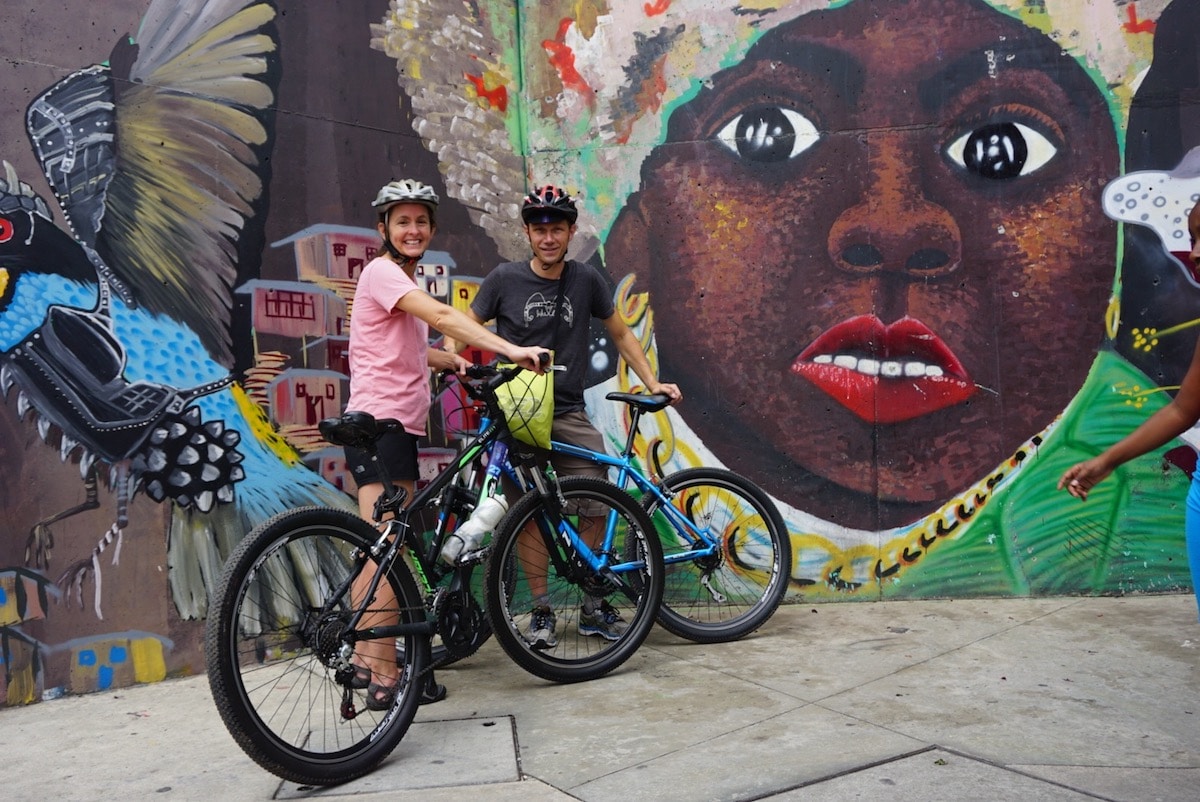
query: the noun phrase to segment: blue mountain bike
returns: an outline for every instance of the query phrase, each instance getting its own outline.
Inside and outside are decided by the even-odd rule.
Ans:
[[[766,493],[746,478],[725,469],[704,467],[684,469],[656,480],[648,476],[632,454],[642,415],[662,410],[671,403],[668,396],[610,392],[605,398],[628,405],[630,418],[629,436],[617,457],[553,440],[550,449],[607,466],[615,476],[615,484],[634,493],[651,516],[663,550],[664,590],[657,621],[669,632],[696,642],[721,642],[741,638],[760,628],[773,614],[787,593],[792,563],[790,535],[777,508]],[[661,466],[654,464],[654,475],[662,476]]]

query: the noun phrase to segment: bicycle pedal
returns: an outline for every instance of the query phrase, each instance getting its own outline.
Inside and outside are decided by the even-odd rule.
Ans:
[[[484,563],[491,550],[490,545],[483,548],[462,553],[459,558],[456,564],[459,567]]]

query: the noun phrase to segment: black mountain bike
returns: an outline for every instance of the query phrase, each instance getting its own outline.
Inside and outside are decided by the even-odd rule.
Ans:
[[[510,434],[494,390],[522,369],[474,367],[462,387],[485,408],[484,423],[453,462],[410,500],[387,477],[371,523],[346,510],[310,506],[282,513],[257,527],[236,546],[226,563],[207,621],[205,652],[210,685],[219,713],[233,737],[248,755],[271,773],[301,784],[336,784],[367,774],[395,748],[413,721],[432,661],[431,638],[439,636],[443,663],[472,653],[493,628],[506,652],[531,673],[557,682],[594,679],[617,668],[638,648],[652,627],[663,594],[662,550],[646,511],[627,494],[608,482],[582,477],[557,478],[551,469],[532,466]],[[490,550],[467,553],[452,567],[438,561],[442,546],[474,506],[470,477],[485,457],[507,463],[528,490],[497,525]],[[400,423],[352,412],[321,422],[321,431],[332,443],[374,450],[377,439]],[[397,674],[383,705],[354,660],[356,643],[381,639],[396,646]],[[576,610],[601,602],[623,619],[623,628],[613,640],[587,633],[575,621]],[[548,602],[561,624],[554,644],[529,635],[533,605]],[[487,615],[472,592],[473,571],[487,558],[490,564],[486,576]]]

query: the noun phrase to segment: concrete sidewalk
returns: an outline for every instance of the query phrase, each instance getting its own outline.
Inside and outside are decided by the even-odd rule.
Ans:
[[[754,637],[735,643],[701,647],[656,630],[637,655],[613,675],[584,685],[552,686],[521,671],[491,642],[478,655],[437,675],[451,690],[447,701],[422,709],[404,741],[376,773],[348,785],[316,790],[279,782],[245,757],[223,728],[202,676],[0,711],[0,785],[7,799],[184,799],[191,800],[342,799],[370,795],[391,800],[517,799],[524,800],[872,800],[936,802],[940,800],[1197,800],[1200,788],[1200,625],[1190,596],[787,605]]]

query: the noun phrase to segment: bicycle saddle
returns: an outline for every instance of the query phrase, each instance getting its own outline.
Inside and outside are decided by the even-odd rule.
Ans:
[[[640,409],[646,412],[656,412],[671,404],[671,398],[664,394],[636,394],[620,392],[611,392],[606,395],[606,400],[620,401]]]
[[[376,419],[370,413],[348,410],[340,416],[321,420],[318,424],[318,429],[324,439],[335,445],[369,450],[378,439],[388,432],[401,428],[400,422],[394,419]]]

